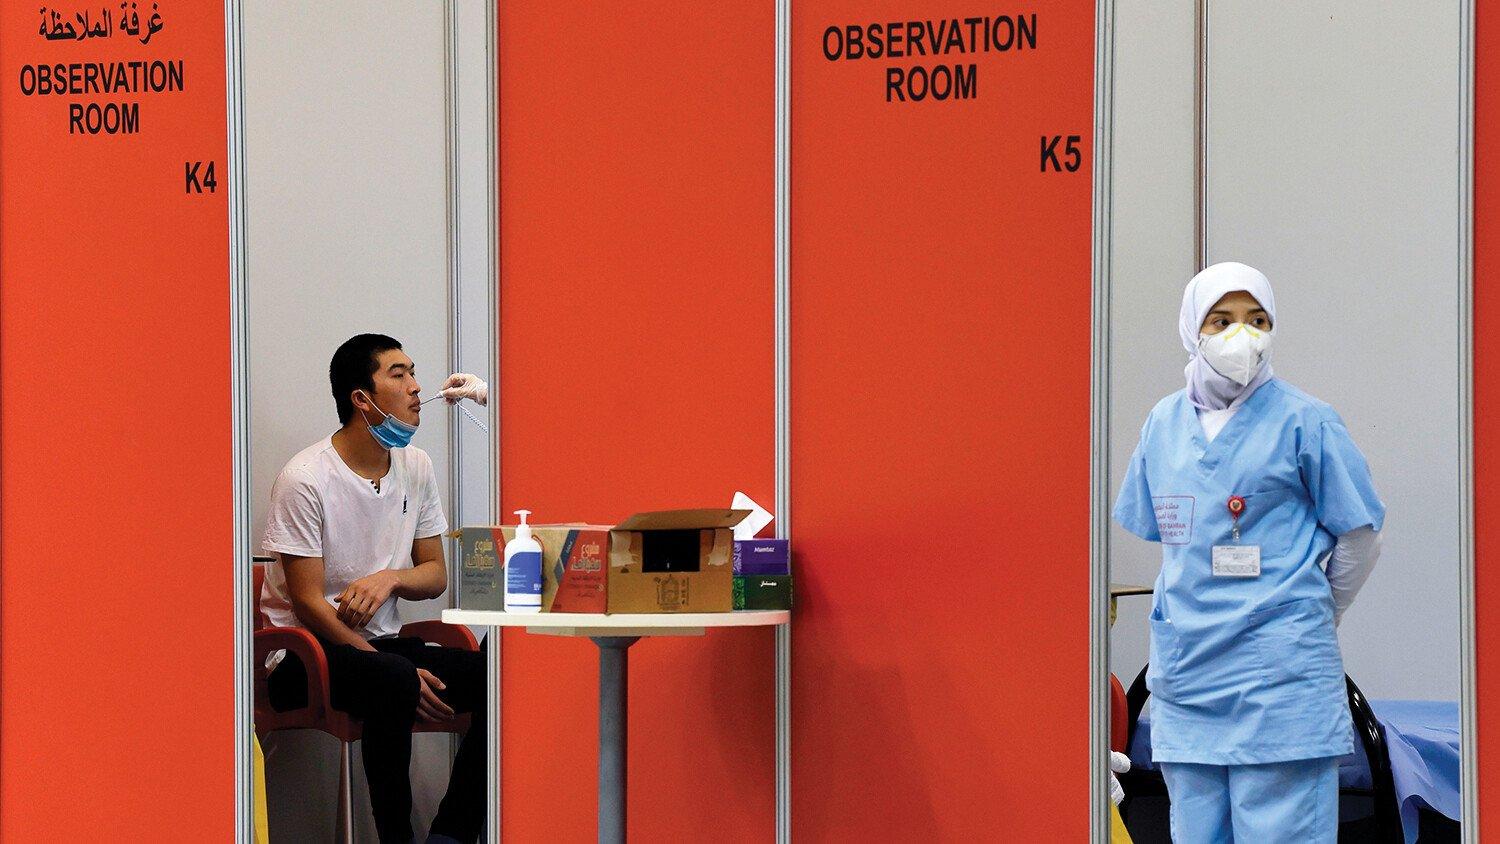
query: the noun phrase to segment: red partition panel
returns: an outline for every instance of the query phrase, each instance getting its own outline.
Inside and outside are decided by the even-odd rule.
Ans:
[[[736,488],[774,507],[773,189],[774,5],[766,2],[640,4],[620,6],[505,0],[500,5],[500,289],[502,509],[533,509],[533,521],[616,521],[638,510],[727,505]],[[637,840],[767,840],[774,824],[773,633],[765,629],[710,632],[706,639],[648,639],[631,648],[629,832]],[[597,650],[590,642],[507,632],[503,645],[502,831],[508,841],[592,841],[596,835]]]
[[[222,3],[141,3],[133,22],[114,3],[6,3],[0,10],[0,440],[0,841],[229,840],[234,819],[233,581],[227,186],[203,184],[225,178],[225,35]],[[187,192],[186,163],[201,161],[195,177],[203,192]]]
[[[793,819],[795,836],[813,840],[1081,841],[1087,834],[1091,175],[1093,2],[1041,2],[1005,22],[939,2],[806,0],[793,4],[792,213],[792,536],[799,576],[793,639]]]
[[[1477,735],[1479,755],[1479,809],[1490,808],[1488,826],[1491,836],[1500,820],[1500,704],[1500,576],[1495,569],[1500,562],[1500,504],[1495,503],[1500,494],[1500,341],[1487,327],[1500,321],[1500,205],[1500,71],[1500,14],[1491,4],[1476,4],[1474,183],[1474,240],[1473,317],[1474,327],[1474,442],[1475,574]]]

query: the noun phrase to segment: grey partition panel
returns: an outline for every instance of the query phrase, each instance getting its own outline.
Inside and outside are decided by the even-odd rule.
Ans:
[[[258,551],[274,476],[292,455],[338,427],[328,380],[328,363],[337,344],[358,332],[380,332],[399,338],[416,363],[424,392],[436,389],[446,375],[450,359],[443,24],[442,10],[391,0],[327,0],[315,4],[282,0],[246,0],[243,7],[246,277],[250,396],[251,543]],[[274,733],[265,743],[269,816],[273,840],[332,840],[338,777],[338,742],[317,732]],[[418,824],[431,820],[448,778],[449,740],[445,734],[418,735],[414,744],[413,788]],[[413,443],[430,453],[450,520],[448,413],[431,406]],[[374,840],[363,773],[356,760],[354,785],[355,829],[359,840]],[[403,606],[404,619],[436,617],[446,599]]]
[[[1339,632],[1347,670],[1371,697],[1458,699],[1460,691],[1460,580],[1464,508],[1460,484],[1461,205],[1459,192],[1461,4],[1324,2],[1210,4],[1209,26],[1206,218],[1209,261],[1241,260],[1263,269],[1276,287],[1279,312],[1275,358],[1278,374],[1337,408],[1371,464],[1379,490],[1390,510],[1381,562]]]
[[[1280,319],[1275,361],[1279,375],[1334,405],[1367,455],[1390,513],[1382,560],[1339,632],[1349,671],[1372,697],[1458,699],[1460,690],[1460,582],[1464,501],[1461,486],[1461,207],[1460,199],[1462,12],[1460,3],[1386,5],[1355,2],[1220,2],[1207,2],[1205,211],[1208,261],[1241,260],[1266,270],[1277,290]],[[1181,291],[1194,266],[1195,1],[1158,4],[1121,0],[1116,3],[1112,167],[1109,441],[1110,490],[1117,489],[1146,413],[1158,398],[1181,387],[1183,354],[1174,324]],[[1127,685],[1147,658],[1147,598],[1123,598],[1110,640],[1112,669]],[[1160,550],[1113,527],[1110,536],[1111,577],[1117,582],[1151,582],[1160,566]]]
[[[1111,178],[1108,426],[1110,493],[1117,491],[1146,414],[1160,397],[1181,388],[1185,354],[1177,337],[1176,322],[1182,287],[1195,270],[1194,84],[1196,2],[1185,0],[1166,4],[1141,0],[1116,0],[1114,15],[1113,116],[1110,173]],[[1117,620],[1110,634],[1110,668],[1127,686],[1147,660],[1149,596],[1120,599]],[[1108,550],[1112,581],[1150,585],[1161,565],[1160,547],[1139,540],[1111,523]]]

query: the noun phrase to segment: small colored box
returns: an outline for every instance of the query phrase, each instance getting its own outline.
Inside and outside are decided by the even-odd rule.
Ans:
[[[735,540],[733,547],[732,570],[735,575],[749,576],[756,575],[790,575],[789,540],[782,539]]]
[[[793,605],[793,590],[792,577],[788,575],[774,575],[770,576],[735,576],[733,587],[733,604],[735,610],[790,610]]]

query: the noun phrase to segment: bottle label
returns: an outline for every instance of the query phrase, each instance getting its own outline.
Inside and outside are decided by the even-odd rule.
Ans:
[[[542,592],[541,562],[543,557],[539,552],[529,551],[521,551],[512,555],[506,562],[506,591],[508,595],[522,595],[537,596],[538,601]]]

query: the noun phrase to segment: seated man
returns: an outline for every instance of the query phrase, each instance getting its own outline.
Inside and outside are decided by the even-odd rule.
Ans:
[[[447,529],[431,459],[422,449],[406,446],[421,420],[415,366],[395,339],[366,333],[344,342],[332,356],[330,379],[341,428],[291,459],[275,481],[263,546],[279,558],[267,569],[261,605],[272,625],[307,628],[318,639],[328,659],[331,705],[363,721],[363,760],[380,841],[403,844],[412,841],[409,767],[414,720],[444,721],[461,712],[479,713],[462,741],[429,841],[476,841],[484,819],[486,776],[485,704],[486,666],[482,653],[427,646],[419,639],[398,637],[397,599],[420,600],[441,596],[448,582],[441,535]],[[296,657],[286,657],[270,675],[268,683],[272,706],[284,710],[306,705],[306,669]],[[486,399],[478,378],[454,375],[442,393],[452,401],[462,396]]]

